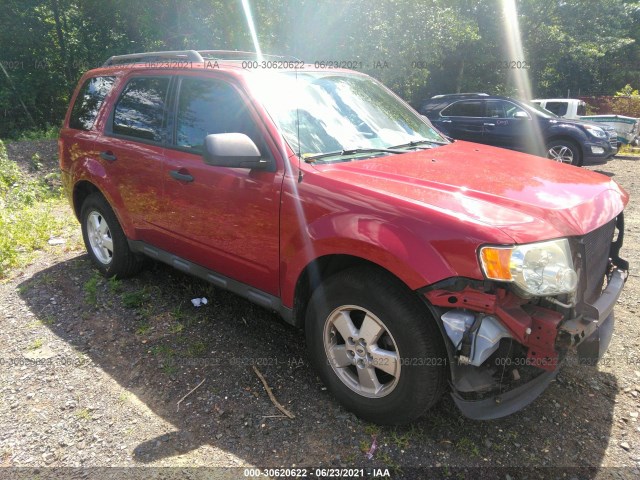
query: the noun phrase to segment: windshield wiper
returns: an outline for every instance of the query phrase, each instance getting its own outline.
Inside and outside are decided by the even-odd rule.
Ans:
[[[314,155],[308,156],[304,158],[305,162],[310,163],[314,162],[316,160],[329,157],[336,157],[353,155],[357,154],[374,153],[389,153],[398,154],[407,153],[406,151],[394,149],[395,148],[360,148],[330,152]]]
[[[389,148],[393,149],[411,147],[417,147],[425,144],[446,145],[449,143],[447,142],[443,142],[432,140],[416,140],[418,141],[413,141],[403,144],[393,146],[389,147]],[[428,148],[433,148],[431,147],[425,147]]]

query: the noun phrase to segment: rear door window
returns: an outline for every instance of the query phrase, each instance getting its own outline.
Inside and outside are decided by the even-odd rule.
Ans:
[[[104,99],[111,90],[115,82],[115,77],[98,76],[90,78],[86,80],[78,94],[73,106],[69,122],[69,127],[74,129],[83,130],[90,130],[94,124]]]
[[[466,101],[461,101],[454,103],[442,111],[440,115],[447,117],[484,117],[484,101],[478,100],[468,100]]]
[[[115,134],[131,137],[153,142],[165,142],[165,107],[170,77],[137,77],[130,80],[122,92],[114,109],[112,131]]]

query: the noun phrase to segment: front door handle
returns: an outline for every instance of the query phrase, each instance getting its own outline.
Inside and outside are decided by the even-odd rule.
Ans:
[[[484,126],[489,126],[494,127],[495,125],[495,123],[483,123]]]
[[[100,157],[105,160],[112,162],[116,160],[117,158],[115,154],[114,155],[112,151],[102,151],[104,152],[100,152]]]
[[[441,120],[441,123],[452,123],[452,121],[450,120]]]
[[[193,176],[187,173],[183,173],[187,171],[185,170],[172,170],[168,173],[170,173],[171,177],[179,181],[187,182],[191,182],[194,180]]]

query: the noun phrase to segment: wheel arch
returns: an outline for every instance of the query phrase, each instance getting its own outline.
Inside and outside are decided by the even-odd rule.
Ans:
[[[400,283],[406,287],[408,291],[412,291],[410,287],[397,275],[383,266],[362,257],[346,254],[329,254],[317,258],[308,263],[301,272],[296,282],[294,290],[293,307],[293,324],[300,328],[304,328],[307,308],[312,294],[321,284],[326,279],[335,274],[344,270],[356,267],[370,267],[394,278]]]
[[[110,206],[127,237],[133,239],[133,230],[127,219],[123,218],[111,199],[101,188],[91,181],[85,179],[81,179],[74,185],[72,195],[72,203],[75,216],[80,221],[82,206],[87,197],[95,193],[101,195]]]
[[[560,141],[565,141],[570,143],[576,147],[580,156],[579,160],[582,161],[584,157],[584,151],[581,142],[574,138],[568,135],[564,134],[557,134],[549,137],[546,141],[545,145],[545,149],[548,150],[546,146],[553,142]]]

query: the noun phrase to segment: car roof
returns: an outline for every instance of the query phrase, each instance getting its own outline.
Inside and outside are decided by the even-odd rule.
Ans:
[[[556,98],[546,98],[542,99],[535,99],[531,101],[540,102],[542,101],[547,102],[571,102],[569,101],[583,102],[584,104],[584,101],[579,99]]]
[[[456,93],[454,94],[443,94],[435,95],[430,98],[435,99],[440,99],[461,98],[484,97],[490,96],[488,94],[484,93]]]
[[[364,75],[360,72],[339,68],[317,68],[312,64],[308,64],[292,56],[283,55],[259,54],[255,52],[228,50],[181,50],[179,51],[161,51],[137,53],[113,56],[106,60],[102,66],[89,71],[86,75],[94,75],[98,73],[126,71],[167,70],[173,72],[182,71],[203,70],[207,71],[218,70],[232,71],[246,73],[253,71],[285,71],[289,72],[304,71],[348,72]],[[247,66],[247,62],[251,62],[250,67]]]
[[[505,100],[520,103],[524,103],[520,100],[509,97],[497,95],[491,95],[484,93],[465,93],[463,94],[449,94],[437,95],[425,101],[420,108],[420,112],[432,112],[441,110],[455,102],[461,100],[477,99],[488,100]]]

